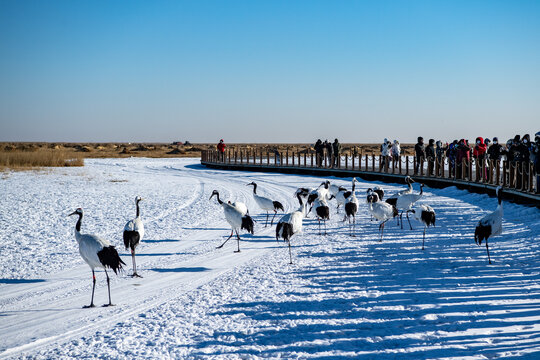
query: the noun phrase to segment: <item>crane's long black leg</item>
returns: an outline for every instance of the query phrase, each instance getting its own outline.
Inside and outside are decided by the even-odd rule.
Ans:
[[[133,268],[134,271],[131,277],[136,277],[143,278],[137,273],[136,266],[135,255],[135,251],[133,248],[131,251],[132,256]]]
[[[267,210],[267,217],[266,218],[265,227],[267,227],[267,225],[269,215]]]
[[[413,230],[410,220],[408,215],[409,211],[408,212],[407,210],[406,215],[410,228],[410,230]]]
[[[106,270],[105,268],[104,270],[106,275],[108,290],[109,303],[108,304],[104,304],[103,307],[113,306],[112,302],[111,301],[110,283],[110,279]]]
[[[400,219],[401,229],[403,229],[403,222],[402,218],[403,210],[400,214]]]
[[[384,230],[385,225],[386,221],[384,221],[381,225],[381,235],[380,242],[382,242]]]
[[[271,221],[271,227],[273,224],[273,220],[274,220],[277,213],[277,210],[274,210],[274,215]]]
[[[321,229],[320,218],[316,219],[318,220],[319,230],[319,235],[321,235]]]
[[[425,238],[426,229],[424,226],[423,239],[422,250],[424,250],[424,246]]]
[[[486,246],[488,257],[489,264],[491,264],[490,256],[489,251],[488,243],[488,239],[486,237]]]
[[[92,269],[93,287],[92,289],[91,304],[87,306],[83,306],[83,308],[90,308],[95,307],[94,302],[93,304],[94,295],[96,280],[95,273],[93,269]]]
[[[294,263],[292,261],[292,254],[291,249],[290,238],[288,241],[289,252],[290,254],[290,264]]]
[[[240,242],[240,238],[238,234],[238,230],[235,230],[237,237],[237,243],[238,249],[235,251],[233,252],[237,253],[240,252],[240,248],[239,246]]]
[[[324,227],[325,233],[323,234],[327,235],[327,232],[326,221],[324,218],[323,223],[324,221]]]
[[[226,241],[225,239],[225,242],[221,244],[221,245],[217,247],[217,249],[222,248],[233,235],[233,230],[231,230],[231,234],[227,239]]]

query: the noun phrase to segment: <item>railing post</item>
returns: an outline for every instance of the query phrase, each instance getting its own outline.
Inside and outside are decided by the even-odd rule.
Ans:
[[[529,175],[529,187],[528,191],[532,193],[534,192],[533,180],[534,178],[534,168],[533,163],[529,163],[528,171]]]
[[[327,160],[326,151],[323,151],[324,161],[324,166],[326,169],[327,165]]]
[[[375,156],[376,155],[372,154],[372,172],[375,172]]]
[[[271,165],[270,164],[269,161],[270,157],[268,149],[267,151],[267,155],[266,153],[267,157],[266,155],[267,159],[267,166]]]
[[[351,162],[352,162],[352,170],[356,169],[355,168],[355,155],[353,151]]]
[[[298,165],[300,168],[301,164],[301,155],[299,150],[297,154],[298,158]]]
[[[276,151],[274,151],[274,166],[277,166],[277,160],[278,152]]]
[[[289,158],[288,147],[286,150],[286,166],[290,165],[289,164]]]
[[[409,175],[409,157],[408,155],[406,156],[405,157],[406,173],[406,175]]]
[[[295,164],[295,154],[293,150],[292,155],[292,165],[294,168]]]
[[[500,184],[500,167],[501,163],[500,160],[496,160],[495,163],[496,168],[495,169],[495,184],[498,185]]]
[[[507,167],[509,167],[509,163],[506,159],[504,162],[503,160],[502,173],[502,186],[505,187],[508,185],[507,181],[507,177],[506,175],[507,171]],[[508,173],[508,179],[510,175]]]
[[[420,175],[423,176],[424,174],[424,169],[423,167],[424,161],[423,157],[420,157],[420,164],[419,162],[418,166],[420,170]]]
[[[310,151],[311,164],[310,167],[313,167],[313,153],[314,152]]]
[[[345,158],[345,168],[348,169],[348,156],[346,153]]]

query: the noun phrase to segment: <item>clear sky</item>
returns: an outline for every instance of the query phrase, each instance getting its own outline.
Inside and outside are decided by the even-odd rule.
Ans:
[[[384,137],[412,143],[418,135],[443,140],[496,136],[506,139],[515,135],[540,131],[540,1],[498,0],[322,1],[277,0],[259,1],[164,1],[0,0],[0,141],[149,142],[189,141],[212,142],[224,138],[226,142],[312,142],[317,138],[338,138],[343,142],[380,142]]]

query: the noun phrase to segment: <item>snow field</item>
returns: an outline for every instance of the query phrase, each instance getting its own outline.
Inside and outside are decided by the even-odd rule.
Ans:
[[[42,359],[84,357],[115,358],[363,358],[491,358],[515,356],[534,358],[539,355],[540,273],[538,266],[540,218],[538,209],[505,203],[503,235],[489,240],[493,264],[488,266],[485,248],[474,245],[473,232],[477,220],[496,207],[496,199],[451,188],[441,190],[425,188],[424,202],[437,211],[437,225],[426,232],[426,251],[421,251],[422,225],[411,219],[414,230],[397,228],[395,220],[388,221],[383,242],[378,242],[378,223],[370,222],[364,194],[373,183],[357,183],[357,196],[361,202],[357,220],[357,238],[348,237],[348,227],[337,214],[332,200],[328,236],[319,236],[317,223],[312,219],[304,220],[304,233],[292,238],[294,265],[288,265],[288,248],[274,239],[275,227],[264,229],[264,217],[254,203],[247,182],[258,182],[258,191],[285,204],[287,212],[297,207],[293,193],[298,186],[318,186],[323,179],[305,176],[217,171],[199,167],[194,159],[142,159],[112,160],[88,160],[86,168],[56,170],[45,173],[12,173],[0,182],[0,193],[3,199],[0,214],[1,261],[0,266],[0,357]],[[121,232],[126,221],[135,215],[134,197],[139,194],[148,200],[140,204],[148,239],[138,248],[138,266],[144,279],[112,276],[111,291],[116,308],[79,309],[90,301],[91,271],[80,257],[73,234],[74,220],[65,216],[79,206],[84,208],[83,231],[107,236],[117,247],[130,271],[131,260],[121,244]],[[208,199],[213,189],[219,190],[222,198],[245,201],[257,222],[255,236],[242,234],[241,254],[233,254],[236,244],[231,241],[221,250],[215,249],[231,232],[217,203]],[[106,286],[102,272],[97,273],[96,304],[106,301]],[[380,184],[388,194],[403,187]],[[349,187],[351,179],[329,179]]]

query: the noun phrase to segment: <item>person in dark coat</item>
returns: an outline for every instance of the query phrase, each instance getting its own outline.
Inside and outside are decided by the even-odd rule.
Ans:
[[[457,177],[460,178],[464,177],[468,178],[468,169],[470,158],[470,149],[465,139],[461,139],[458,144],[457,148],[456,157],[456,161]]]
[[[426,157],[425,147],[423,137],[418,137],[417,140],[418,141],[415,145],[415,157],[416,161],[415,168],[415,174],[419,174],[419,169],[422,165],[423,168],[423,162]]]
[[[322,159],[324,151],[324,148],[321,139],[318,139],[314,146],[316,157],[316,165],[317,167],[321,167],[322,165]]]
[[[436,154],[435,153],[435,140],[433,139],[429,139],[428,145],[425,150],[427,160],[428,164],[428,172],[429,176],[433,176],[434,172],[435,158]]]
[[[504,147],[500,144],[499,145],[498,138],[494,136],[493,140],[493,144],[489,147],[487,151],[488,159],[491,160],[501,160],[502,157],[505,153]]]
[[[540,194],[540,131],[535,134],[534,161],[534,168],[536,176],[536,194]]]
[[[324,144],[326,152],[327,166],[327,167],[331,167],[332,165],[332,144],[326,140],[325,140]]]
[[[486,156],[487,148],[486,143],[485,145],[484,140],[481,136],[476,138],[476,143],[473,150],[473,156],[476,162],[476,173],[477,179],[479,174],[480,174],[482,179],[486,179],[485,178],[487,174],[487,168],[484,167],[485,170],[483,174],[481,172],[482,166],[486,166],[484,161]]]
[[[339,163],[341,151],[341,145],[338,140],[337,137],[332,144],[333,152],[333,163],[332,161],[333,167],[339,167]]]
[[[456,168],[456,164],[457,150],[458,141],[454,140],[451,144],[448,145],[446,152],[446,157],[448,158],[450,165],[450,176],[456,176],[456,171],[455,173]]]

